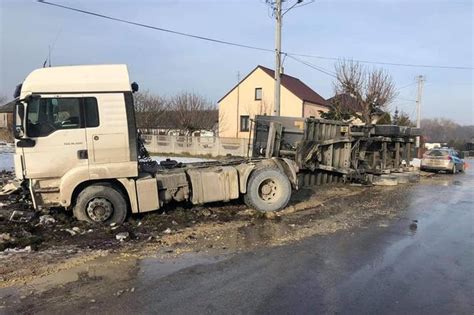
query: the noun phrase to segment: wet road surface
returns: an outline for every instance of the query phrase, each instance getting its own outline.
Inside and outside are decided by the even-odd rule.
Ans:
[[[389,220],[381,218],[359,228],[347,230],[324,236],[315,236],[284,246],[258,249],[236,255],[213,257],[185,257],[179,262],[171,265],[153,260],[142,260],[128,269],[133,275],[127,282],[127,287],[133,287],[133,294],[124,294],[118,297],[107,291],[106,285],[98,283],[102,294],[97,296],[101,303],[76,305],[64,303],[57,311],[64,313],[71,311],[118,314],[135,313],[168,313],[179,314],[214,313],[252,313],[285,314],[289,313],[392,314],[474,314],[474,172],[470,170],[466,173],[455,176],[445,175],[413,186],[406,195],[409,201],[409,208],[400,210],[400,216]]]

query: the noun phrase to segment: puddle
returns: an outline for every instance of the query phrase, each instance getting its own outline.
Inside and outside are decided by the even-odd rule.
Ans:
[[[37,295],[52,289],[65,286],[68,284],[116,283],[120,282],[143,283],[156,280],[191,266],[215,263],[225,259],[225,256],[213,256],[201,254],[185,253],[176,258],[168,258],[164,259],[156,258],[141,258],[125,257],[118,254],[111,254],[85,262],[81,265],[57,272],[34,280],[30,282],[25,286],[16,286],[0,289],[0,300],[9,300],[12,298],[18,298],[31,295]]]
[[[87,261],[80,265],[56,272],[33,280],[23,287],[15,286],[8,288],[0,289],[0,298],[11,295],[15,292],[24,294],[25,292],[38,294],[58,286],[63,286],[69,283],[74,282],[99,281],[105,280],[108,281],[114,281],[127,280],[136,273],[137,259],[124,259],[118,255],[113,254],[100,257]]]
[[[136,278],[137,282],[144,283],[151,281],[155,281],[166,276],[192,266],[199,265],[213,264],[226,259],[226,256],[214,256],[200,255],[192,253],[182,253],[180,257],[172,260],[168,259],[149,258],[141,259],[138,263],[139,272]]]
[[[245,226],[238,229],[238,236],[242,245],[249,248],[254,246],[263,245],[270,245],[276,240],[283,238],[291,233],[292,227],[284,222],[280,222],[276,223],[267,221],[263,221],[259,223],[254,225]]]

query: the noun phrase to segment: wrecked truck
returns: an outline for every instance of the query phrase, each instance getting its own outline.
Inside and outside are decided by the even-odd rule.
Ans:
[[[14,159],[16,176],[28,190],[35,209],[62,207],[72,211],[75,217],[80,220],[109,224],[123,222],[129,213],[142,213],[159,209],[166,203],[190,201],[194,205],[212,202],[233,200],[242,197],[248,206],[260,211],[272,211],[281,209],[287,205],[293,189],[297,188],[297,165],[289,159],[276,157],[270,158],[256,158],[184,164],[172,163],[157,164],[147,156],[136,130],[133,93],[138,90],[138,85],[130,82],[126,65],[96,65],[41,68],[33,71],[15,91],[14,135],[16,147]]]

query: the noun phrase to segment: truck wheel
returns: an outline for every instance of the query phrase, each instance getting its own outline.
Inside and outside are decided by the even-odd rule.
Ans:
[[[244,197],[245,205],[260,211],[274,211],[279,210],[285,207],[290,199],[291,195],[291,184],[287,177],[277,169],[267,167],[265,168],[255,170],[250,177],[247,184],[247,191]]]
[[[96,223],[110,224],[113,223],[120,224],[125,221],[127,213],[127,203],[123,195],[117,190],[110,186],[102,184],[89,186],[82,190],[78,196],[77,201],[73,209],[73,214],[78,220]]]

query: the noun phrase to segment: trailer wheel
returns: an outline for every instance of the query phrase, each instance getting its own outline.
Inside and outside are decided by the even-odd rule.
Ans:
[[[113,223],[120,224],[125,221],[127,213],[127,202],[122,194],[111,186],[103,184],[98,184],[89,186],[82,190],[78,196],[77,201],[73,209],[73,214],[78,220],[96,223],[109,224]]]
[[[247,191],[244,197],[245,205],[260,211],[274,211],[279,210],[285,207],[289,201],[291,196],[291,185],[289,179],[277,169],[268,167],[264,168],[258,169],[251,174],[247,184]]]

